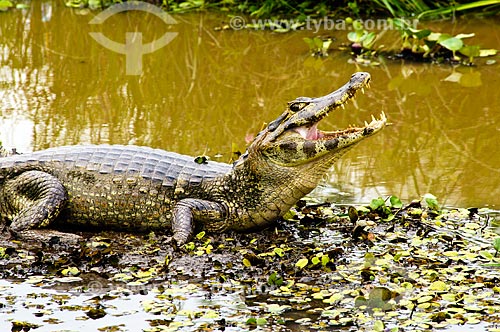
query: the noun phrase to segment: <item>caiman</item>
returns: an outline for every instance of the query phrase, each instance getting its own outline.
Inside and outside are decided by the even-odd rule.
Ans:
[[[209,232],[221,232],[225,230],[246,231],[263,229],[281,217],[304,196],[313,190],[333,163],[357,143],[381,130],[387,124],[384,112],[363,126],[334,131],[322,131],[317,128],[320,121],[333,111],[341,108],[360,91],[369,85],[370,77],[369,73],[357,72],[341,88],[325,96],[317,98],[300,97],[290,102],[283,113],[258,133],[245,152],[232,164],[213,162],[195,162],[195,158],[148,147],[113,145],[83,145],[59,147],[0,159],[0,213],[11,234],[18,235],[24,231],[55,225],[73,225],[78,229],[153,230],[172,229],[174,239],[179,246],[190,240],[197,225]]]

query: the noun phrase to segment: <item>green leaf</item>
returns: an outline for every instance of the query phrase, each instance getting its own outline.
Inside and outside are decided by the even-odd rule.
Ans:
[[[326,266],[330,261],[330,259],[328,255],[323,255],[321,258],[321,262],[322,266]]]
[[[257,325],[257,323],[256,318],[252,317],[250,318],[248,318],[246,322],[247,325]]]
[[[284,256],[284,250],[281,248],[277,248],[279,247],[275,248],[274,249],[273,251],[277,256],[282,257]]]
[[[301,258],[303,259],[299,259],[296,263],[295,266],[299,268],[299,269],[303,269],[308,263],[308,259],[306,258]]]
[[[439,210],[439,205],[436,197],[433,195],[429,193],[428,193],[424,195],[424,199],[430,209],[435,210]]]
[[[347,35],[348,40],[354,43],[357,42],[359,42],[359,37],[357,33],[355,32],[349,32]]]
[[[196,245],[192,242],[188,242],[190,243],[186,243],[184,246],[187,251],[191,251],[194,250],[195,246]]]
[[[362,44],[363,48],[370,49],[371,47],[374,43],[376,38],[376,34],[373,32],[369,32],[371,33],[366,34],[363,38]]]
[[[427,38],[428,41],[433,41],[438,42],[440,39],[442,35],[441,33],[432,32]],[[444,38],[449,38],[449,36],[448,34],[447,37]]]
[[[495,238],[493,243],[494,249],[498,252],[500,252],[500,237],[496,237],[498,238]]]
[[[256,324],[260,326],[265,325],[267,324],[267,320],[266,318],[262,318],[260,317],[256,319]]]
[[[268,278],[268,284],[270,285],[281,286],[283,283],[283,278],[275,272],[274,272],[270,274]]]
[[[394,220],[395,216],[394,214],[390,213],[389,212],[387,218],[384,218],[383,221],[387,221],[386,222]]]
[[[390,196],[390,203],[393,208],[399,209],[403,207],[403,204],[399,198],[395,196]]]
[[[480,52],[479,56],[482,57],[484,57],[496,55],[498,51],[495,49],[481,49]]]
[[[274,314],[280,314],[290,309],[291,307],[288,305],[282,305],[275,303],[270,303],[272,304],[267,304],[266,308],[269,313]]]
[[[63,269],[61,272],[62,275],[67,276],[75,276],[79,274],[80,272],[78,268],[76,267],[68,267],[70,268]]]
[[[0,0],[0,11],[7,11],[8,9],[13,7],[13,3],[11,1],[7,0]]]
[[[89,8],[94,10],[95,9],[100,9],[102,7],[101,0],[89,0],[88,3]]]
[[[68,7],[75,8],[82,8],[86,5],[85,4],[82,0],[71,0],[66,2],[65,1],[65,5]]]
[[[320,258],[316,256],[312,257],[311,261],[313,265],[316,265],[320,263]]]
[[[361,206],[357,208],[358,213],[362,213],[365,214],[370,212],[370,209],[366,208],[368,207]]]
[[[448,49],[452,51],[456,51],[460,50],[463,46],[463,41],[460,39],[455,37],[451,37],[451,38],[446,39],[439,42],[439,44]]]
[[[352,22],[352,25],[355,31],[361,31],[363,30],[363,26],[361,22],[358,20],[356,20]]]
[[[476,45],[473,45],[469,46],[465,46],[460,49],[459,52],[464,55],[470,58],[476,57],[480,55],[480,47]]]
[[[444,33],[440,33],[442,34],[439,34],[439,38],[437,40],[438,43],[440,43],[445,40],[452,38],[452,36],[448,34]],[[431,38],[432,34],[428,37]]]
[[[321,38],[315,37],[314,36],[313,42],[314,40],[315,47],[318,49],[322,49],[323,45],[323,42]]]
[[[474,33],[471,33],[467,34],[459,34],[454,37],[460,39],[466,38],[470,38],[475,36],[475,34]]]
[[[487,260],[491,260],[495,257],[492,254],[487,251],[480,251],[479,254],[484,258],[489,259]]]
[[[373,199],[370,204],[370,208],[373,210],[377,210],[379,208],[383,206],[385,206],[385,201],[380,197],[376,199]]]
[[[430,290],[437,291],[442,292],[440,291],[445,291],[449,290],[450,286],[444,282],[442,281],[436,281],[432,283],[431,283],[429,287]]]
[[[195,157],[194,161],[196,162],[194,163],[201,164],[207,164],[207,163],[209,159],[209,157],[205,156],[198,156],[196,157]]]
[[[376,322],[375,320],[373,327],[373,331],[379,332],[384,331],[385,327],[383,321],[379,320],[377,320]]]
[[[412,31],[414,35],[417,39],[422,39],[429,36],[432,33],[431,30],[427,29],[421,30],[413,31],[413,28]]]
[[[4,247],[0,247],[0,258],[6,258],[9,256],[6,253],[6,248]]]

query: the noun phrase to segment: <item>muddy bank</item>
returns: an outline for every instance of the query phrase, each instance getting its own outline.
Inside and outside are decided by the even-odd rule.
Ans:
[[[75,245],[53,239],[51,244],[4,241],[0,246],[1,299],[2,326],[35,327],[39,330],[97,328],[103,331],[145,330],[149,331],[212,330],[241,331],[256,328],[272,331],[339,329],[348,331],[397,330],[426,330],[465,325],[484,331],[493,330],[500,322],[499,260],[495,247],[500,242],[495,232],[498,222],[495,213],[474,209],[438,210],[418,201],[402,206],[398,201],[373,200],[370,206],[353,208],[307,203],[292,211],[272,229],[250,234],[198,234],[193,242],[175,250],[171,247],[168,234],[78,233],[86,240]]]

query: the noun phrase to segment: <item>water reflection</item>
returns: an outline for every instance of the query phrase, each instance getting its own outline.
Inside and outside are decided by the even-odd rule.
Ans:
[[[487,65],[479,59],[480,66],[470,68],[382,61],[381,66],[365,67],[350,63],[348,54],[332,51],[327,59],[311,58],[303,38],[313,33],[305,31],[283,34],[254,31],[213,31],[215,26],[221,25],[225,17],[207,13],[177,16],[178,25],[166,25],[152,14],[134,12],[114,16],[98,27],[87,24],[96,13],[70,10],[53,1],[31,2],[30,9],[3,12],[0,22],[0,135],[4,145],[26,151],[68,144],[91,143],[112,143],[148,145],[187,154],[223,155],[219,159],[229,161],[233,150],[243,150],[247,140],[257,133],[264,122],[273,120],[282,110],[286,102],[298,96],[321,96],[340,86],[356,70],[370,71],[373,78],[372,88],[341,113],[329,118],[321,127],[325,129],[360,123],[383,110],[394,125],[352,151],[334,167],[322,193],[328,199],[346,202],[365,202],[375,196],[393,194],[409,200],[430,191],[447,205],[500,207],[500,154],[495,153],[500,131],[500,95],[497,88],[500,75],[499,64]],[[125,57],[105,49],[87,34],[98,30],[112,40],[123,43],[127,31],[141,31],[145,42],[156,39],[168,31],[179,32],[178,37],[165,47],[143,57],[143,73],[139,76],[126,76]],[[471,20],[453,24],[445,21],[434,27],[438,31],[476,32],[475,42],[489,48],[500,44],[500,26],[498,22]],[[336,40],[334,47],[346,38],[344,31],[328,31]]]

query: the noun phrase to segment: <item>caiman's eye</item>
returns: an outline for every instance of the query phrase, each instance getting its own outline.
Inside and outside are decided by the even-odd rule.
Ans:
[[[305,102],[292,102],[290,103],[289,104],[289,108],[291,111],[295,113],[300,111],[301,110],[306,106],[309,104]]]

